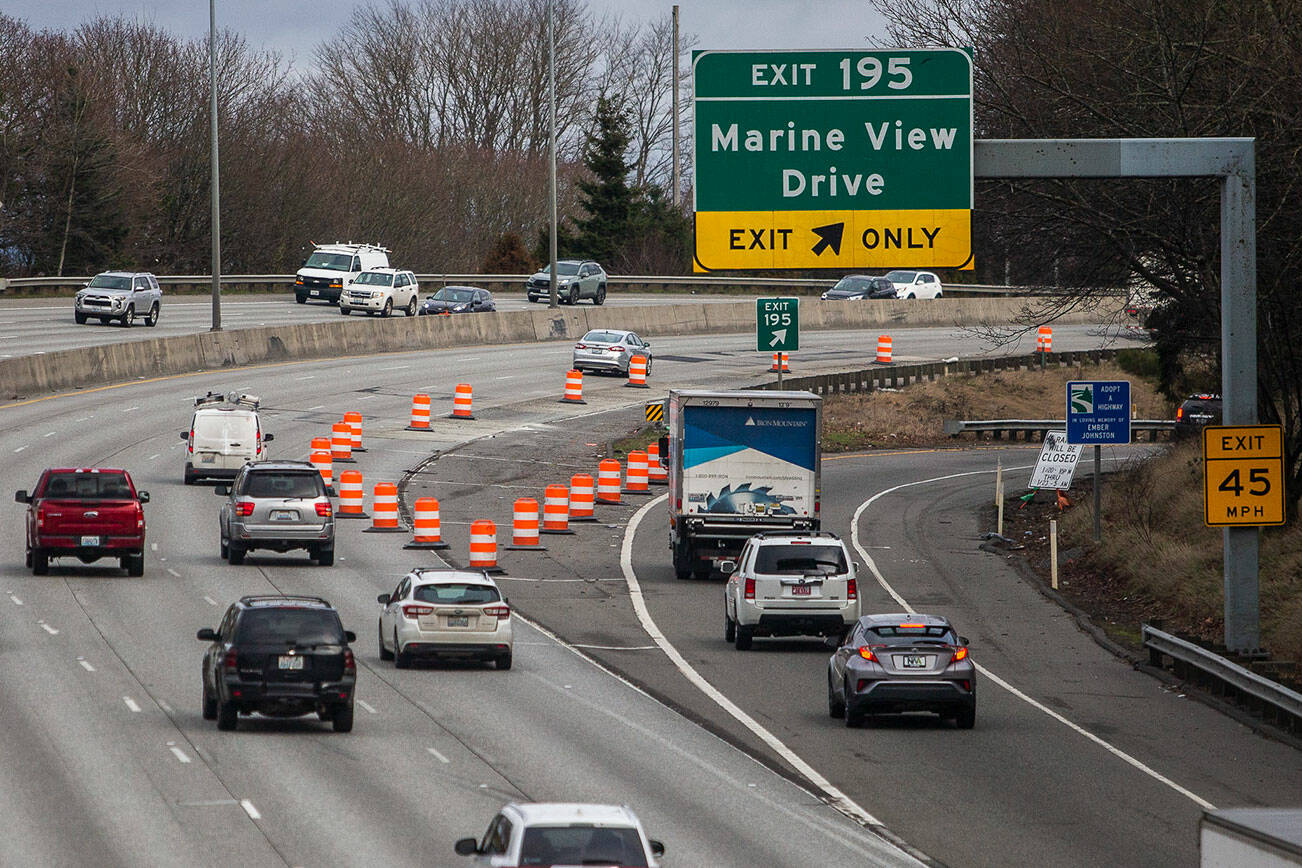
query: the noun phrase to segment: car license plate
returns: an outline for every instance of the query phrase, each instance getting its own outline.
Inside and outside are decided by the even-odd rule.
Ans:
[[[215,453],[202,453],[201,456],[201,463],[213,463],[216,457]]]
[[[808,585],[796,585],[791,587],[792,596],[810,596],[812,591],[812,586]]]
[[[280,655],[278,662],[278,668],[282,670],[303,670],[305,663],[305,657],[294,655]]]
[[[270,517],[274,521],[291,521],[296,520],[298,516],[297,511],[291,510],[273,510]]]
[[[469,616],[449,616],[448,621],[448,627],[469,627]]]
[[[912,655],[903,657],[903,667],[914,669],[927,667],[927,657],[919,655]]]
[[[320,295],[320,291],[315,289],[309,291],[309,295],[312,296],[318,296]]]
[[[80,545],[84,547],[96,547],[101,545],[101,537],[97,536],[82,536],[80,539]]]

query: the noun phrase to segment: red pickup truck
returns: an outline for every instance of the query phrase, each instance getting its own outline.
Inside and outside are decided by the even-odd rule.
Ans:
[[[37,576],[47,574],[51,557],[75,556],[85,564],[106,557],[117,557],[130,576],[143,576],[146,525],[142,505],[150,500],[148,492],[136,490],[129,474],[121,469],[91,468],[57,468],[44,470],[30,495],[26,490],[16,491],[15,501],[27,504],[26,541],[27,564]]]

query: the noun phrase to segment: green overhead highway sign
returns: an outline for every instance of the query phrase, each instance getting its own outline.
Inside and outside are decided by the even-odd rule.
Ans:
[[[756,298],[756,326],[757,350],[761,352],[786,352],[799,350],[799,297],[789,298]]]
[[[962,267],[970,262],[973,191],[972,68],[970,55],[958,48],[882,50],[702,51],[694,52],[696,270],[782,268]]]

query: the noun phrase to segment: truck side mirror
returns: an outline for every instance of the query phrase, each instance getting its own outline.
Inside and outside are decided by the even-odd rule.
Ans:
[[[31,503],[31,498],[26,490],[18,490],[15,494],[15,501],[19,503]]]
[[[967,647],[969,644],[969,639],[960,635],[959,640],[962,646]]]
[[[357,642],[357,637],[354,631],[348,630],[344,631],[345,640],[349,643]]]
[[[664,855],[665,851],[665,846],[660,840],[651,839],[647,842],[649,843],[652,855],[656,857],[660,857]]]
[[[264,442],[271,442],[275,439],[274,434],[266,433],[263,437]]]
[[[470,838],[463,838],[456,841],[454,847],[457,854],[464,856],[474,855],[478,853],[478,848],[476,839],[472,837]]]
[[[197,631],[197,639],[203,641],[218,641],[218,634],[211,628],[203,628]]]
[[[142,504],[150,502],[150,495],[148,491],[137,491],[137,497],[138,501]]]
[[[386,593],[382,593],[377,596],[377,602],[383,605],[388,605],[391,599],[390,594]]]
[[[180,439],[184,441],[188,441],[189,437],[189,431],[181,431],[180,434]]]
[[[220,484],[215,486],[213,490],[216,495],[223,496],[228,496],[230,493],[230,485]]]

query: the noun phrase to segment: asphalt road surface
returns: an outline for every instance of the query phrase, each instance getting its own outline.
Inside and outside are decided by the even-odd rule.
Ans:
[[[201,295],[165,296],[158,325],[148,329],[140,319],[128,330],[117,323],[103,324],[96,321],[77,326],[73,320],[73,304],[71,298],[0,299],[0,358],[79,347],[196,333],[211,328],[211,300]],[[293,293],[235,294],[224,296],[222,306],[222,328],[232,329],[336,320],[340,318],[337,306],[323,303],[296,304]],[[744,301],[744,296],[693,294],[629,294],[618,291],[609,294],[606,304],[614,307],[693,303]],[[497,309],[507,311],[546,307],[541,303],[530,304],[522,294],[496,294]],[[432,293],[421,291],[422,300]]]

